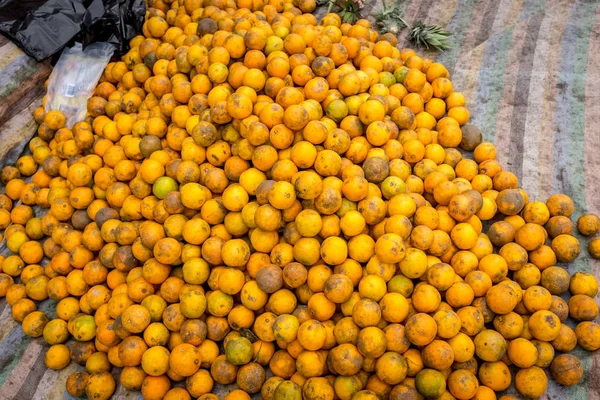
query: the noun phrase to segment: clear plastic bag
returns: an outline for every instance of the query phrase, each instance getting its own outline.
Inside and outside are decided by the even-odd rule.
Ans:
[[[49,78],[45,107],[45,111],[57,110],[62,112],[67,120],[67,127],[71,128],[75,123],[83,120],[86,116],[87,100],[91,97],[104,69],[108,63],[114,51],[114,46],[109,43],[92,43],[83,50],[81,44],[77,43],[71,48],[66,48],[60,57]]]

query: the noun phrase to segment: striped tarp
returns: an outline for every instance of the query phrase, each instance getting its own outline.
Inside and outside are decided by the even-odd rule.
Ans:
[[[584,212],[600,212],[600,109],[600,2],[591,0],[422,0],[402,1],[406,21],[411,22],[419,20],[444,27],[454,34],[450,40],[454,48],[442,54],[424,53],[446,65],[451,73],[455,89],[465,93],[472,122],[482,128],[484,139],[497,144],[499,160],[506,169],[516,173],[531,198],[544,201],[549,195],[559,192],[569,194],[576,203],[575,218]],[[69,398],[64,392],[64,383],[68,375],[79,367],[72,365],[60,372],[46,370],[42,361],[46,347],[42,340],[25,337],[20,327],[11,319],[9,306],[0,301],[0,400],[53,399]],[[41,85],[49,69],[23,55],[15,46],[0,38],[0,155],[35,131],[30,113],[39,103]],[[551,381],[546,399],[600,399],[600,354],[595,355],[577,348],[574,352],[583,362],[586,372],[584,381],[576,387],[563,389]],[[600,262],[591,260],[584,248],[577,261],[568,266],[569,272],[589,271],[600,277]],[[118,389],[115,397],[121,399],[142,398],[137,394]],[[380,7],[380,0],[365,5],[364,16]],[[400,37],[400,47],[409,46],[405,31]],[[52,314],[52,304],[43,304],[44,309]],[[12,151],[6,159],[13,159],[16,151]],[[585,238],[579,237],[584,247],[587,242]]]

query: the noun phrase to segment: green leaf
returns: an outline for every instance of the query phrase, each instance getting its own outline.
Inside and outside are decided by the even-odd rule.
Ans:
[[[335,1],[333,0],[329,0],[328,9],[327,8],[327,13],[331,13],[333,9],[336,5]]]

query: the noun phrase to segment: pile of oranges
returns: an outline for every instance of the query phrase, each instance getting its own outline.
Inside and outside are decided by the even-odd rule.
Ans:
[[[69,394],[107,400],[117,387],[110,370],[120,368],[120,386],[141,392],[145,399],[218,399],[214,385],[238,384],[224,399],[247,399],[255,393],[267,400],[464,399],[493,400],[512,383],[523,397],[536,398],[546,391],[549,373],[562,385],[576,385],[583,377],[581,361],[568,353],[578,345],[591,352],[600,348],[596,278],[590,273],[569,274],[565,266],[580,254],[580,242],[572,235],[574,203],[561,193],[544,202],[530,201],[515,175],[501,168],[493,144],[482,141],[480,130],[470,124],[463,94],[455,91],[446,68],[407,49],[398,50],[394,35],[378,35],[364,19],[351,26],[329,13],[317,24],[314,0],[151,0],[141,35],[131,40],[131,50],[117,62],[109,63],[87,106],[89,116],[69,129],[60,111],[35,110],[39,135],[29,142],[30,153],[1,171],[6,194],[0,194],[0,225],[12,255],[1,259],[0,291],[27,335],[44,338],[50,346],[44,359],[49,368],[60,370],[73,361],[86,368],[69,376],[66,384]],[[576,227],[587,236],[600,230],[600,218],[590,214],[580,218]],[[55,316],[37,311],[37,302],[49,299],[57,303]],[[590,242],[589,253],[600,257],[600,239]],[[36,215],[34,205],[48,210]]]

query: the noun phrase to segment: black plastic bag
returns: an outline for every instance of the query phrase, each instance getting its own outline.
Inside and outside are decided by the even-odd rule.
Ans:
[[[67,45],[76,41],[83,43],[84,47],[92,42],[108,42],[114,45],[120,55],[128,49],[128,40],[141,31],[146,9],[144,0],[0,0],[0,31],[12,40],[29,55],[40,61],[58,52]]]

